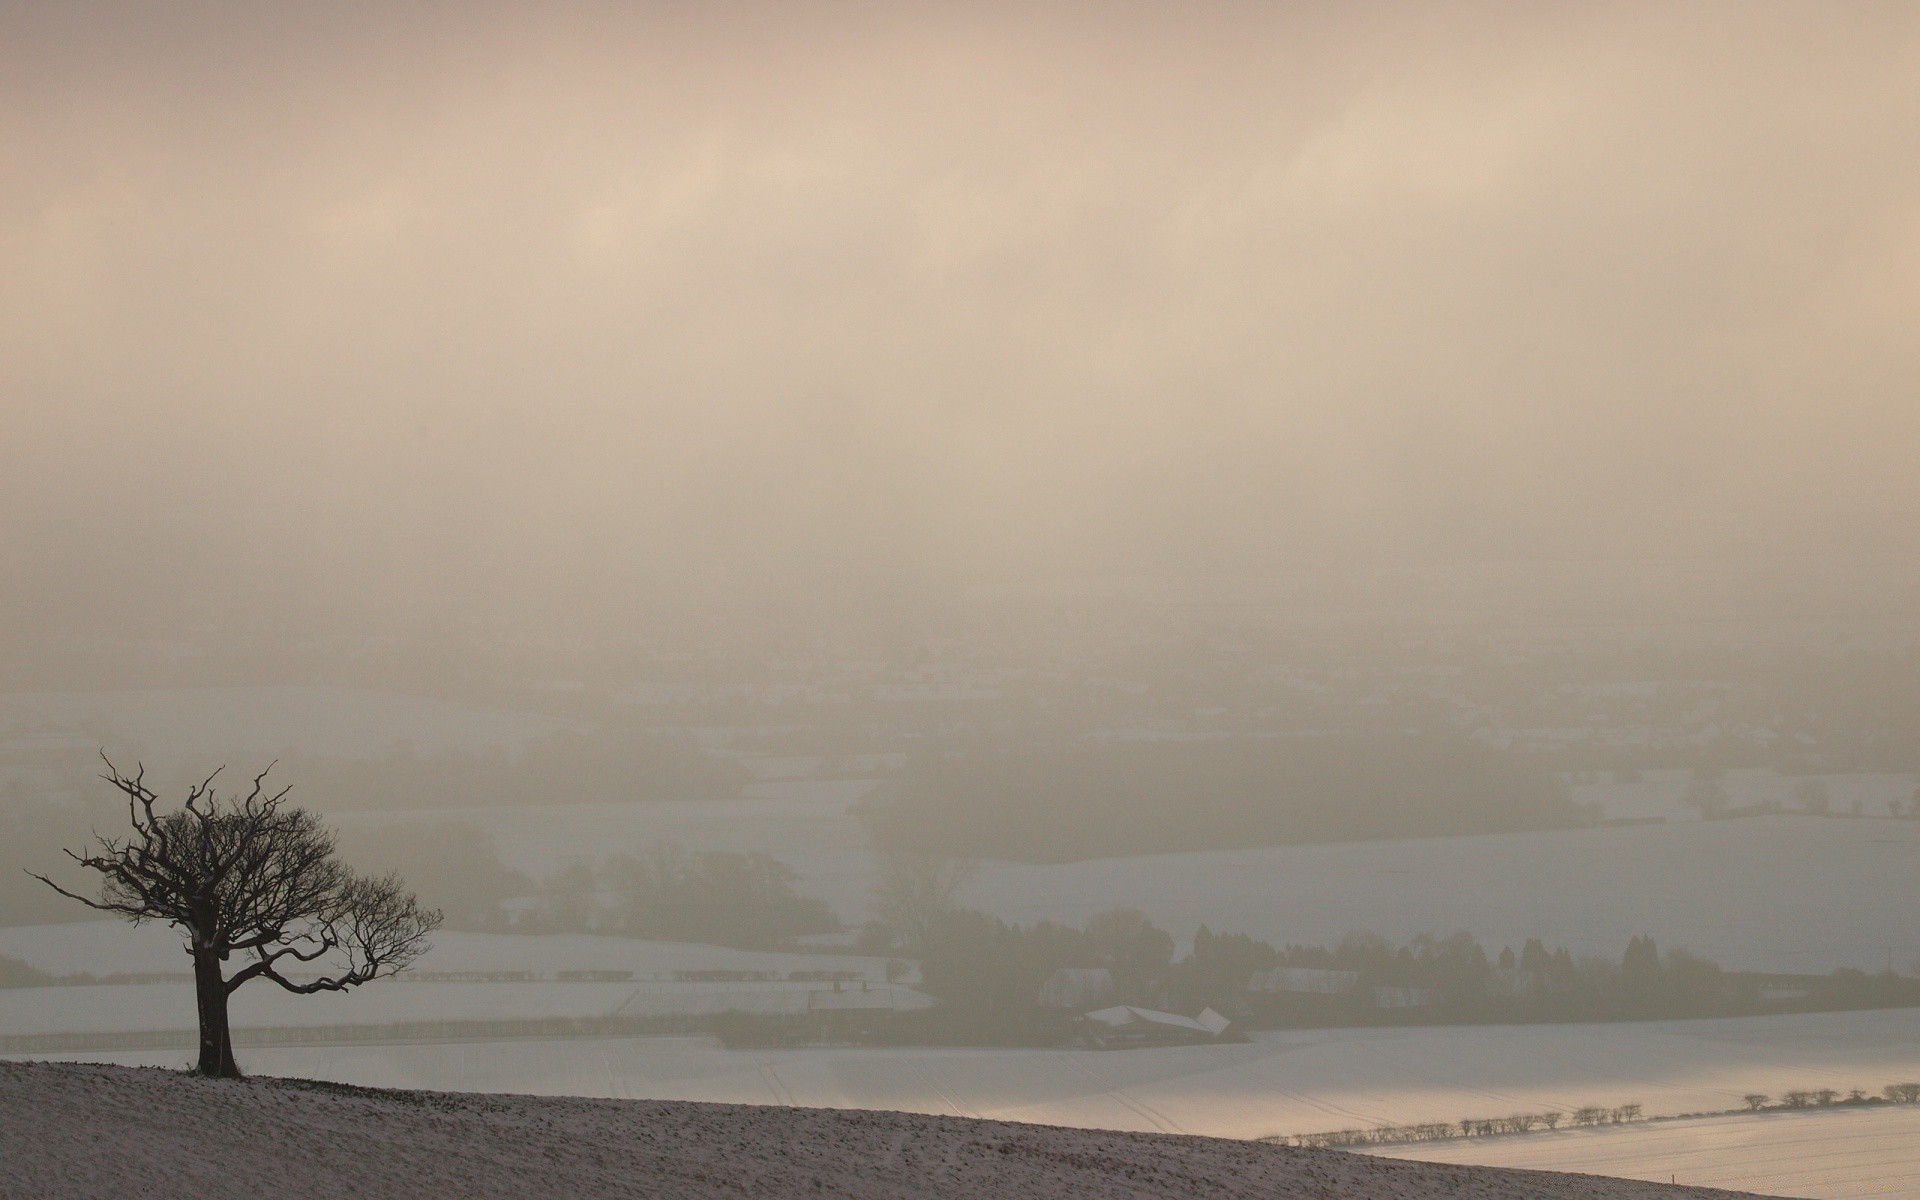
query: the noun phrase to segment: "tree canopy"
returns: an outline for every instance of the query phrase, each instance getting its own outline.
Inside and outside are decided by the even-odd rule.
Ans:
[[[284,803],[290,789],[268,790],[263,769],[244,795],[223,797],[214,789],[219,770],[191,788],[180,808],[163,812],[141,769],[127,777],[108,760],[105,778],[126,800],[130,831],[124,838],[98,835],[92,847],[66,855],[102,877],[97,897],[84,896],[40,874],[34,876],[64,896],[135,922],[162,921],[183,931],[194,966],[201,1035],[198,1070],[205,1075],[237,1076],[227,1018],[227,999],[235,989],[259,977],[299,994],[344,990],[402,970],[426,949],[426,936],[440,921],[441,913],[422,908],[396,875],[358,875],[337,858],[334,837],[312,812]],[[230,972],[225,965],[237,956],[242,964]]]

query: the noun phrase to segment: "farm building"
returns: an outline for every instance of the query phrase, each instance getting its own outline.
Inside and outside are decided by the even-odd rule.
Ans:
[[[1129,1005],[1119,1005],[1087,1013],[1083,1019],[1082,1040],[1091,1047],[1104,1048],[1202,1043],[1223,1040],[1232,1023],[1211,1008],[1206,1008],[1196,1018]]]

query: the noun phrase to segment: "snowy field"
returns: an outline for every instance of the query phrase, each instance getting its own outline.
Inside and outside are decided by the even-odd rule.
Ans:
[[[276,1029],[482,1021],[710,1015],[729,1011],[774,1014],[806,1011],[808,993],[836,993],[834,983],[814,981],[718,982],[620,982],[539,980],[522,982],[377,983],[351,992],[296,996],[269,984],[256,984],[234,993],[229,1016],[235,1029]],[[192,984],[179,983],[0,990],[0,1036],[70,1033],[158,1032],[192,1034],[197,1014]],[[908,988],[856,982],[840,985],[902,1010],[929,1007],[931,999]]]
[[[1370,1153],[1414,1160],[1579,1172],[1828,1200],[1907,1200],[1920,1195],[1920,1107],[1727,1116],[1428,1145],[1377,1149]]]
[[[833,989],[834,984],[786,980],[793,971],[853,973],[869,988],[885,988],[887,960],[853,955],[756,952],[701,945],[578,935],[527,936],[441,932],[417,967],[426,972],[530,972],[541,978],[530,981],[382,981],[344,993],[297,996],[258,981],[234,993],[229,1014],[236,1028],[297,1027],[451,1021],[663,1015],[725,1011],[776,1011],[789,1001],[773,994]],[[0,989],[0,1035],[191,1030],[196,1018],[191,984],[182,982]],[[189,966],[176,935],[164,927],[90,922],[0,929],[0,953],[51,973],[179,973]],[[685,983],[674,979],[675,972],[698,970],[771,972],[779,982]],[[565,971],[628,971],[632,981],[560,981],[551,977]],[[903,1008],[923,1006],[925,998],[901,988],[895,998]]]
[[[537,981],[516,983],[469,982],[421,984],[377,983],[347,994],[292,995],[270,984],[255,984],[233,994],[229,1017],[236,1028],[299,1027],[502,1019],[602,1017],[613,1015],[634,996],[635,983]],[[190,982],[0,990],[0,1035],[174,1031],[193,1031],[196,1019],[194,991]]]
[[[1232,1138],[1638,1102],[1651,1114],[1726,1109],[1747,1092],[1780,1093],[1791,1088],[1876,1089],[1891,1081],[1920,1078],[1920,1012],[1905,1011],[1642,1024],[1311,1031],[1265,1034],[1254,1043],[1117,1052],[930,1049],[725,1050],[701,1038],[645,1038],[243,1049],[242,1066],[252,1074],[323,1079],[371,1086],[539,1095],[693,1100],[964,1115],[1083,1128],[1208,1134]],[[1732,1116],[1393,1148],[1396,1157],[1577,1172],[1841,1200],[1920,1199],[1920,1108]],[[179,1067],[187,1054],[176,1051],[23,1056]]]
[[[1604,1105],[1641,1104],[1649,1115],[1739,1107],[1742,1094],[1818,1088],[1878,1090],[1889,1082],[1920,1079],[1920,1009],[1876,1012],[1654,1023],[1301,1031],[1260,1033],[1252,1043],[1121,1051],[913,1048],[728,1050],[697,1036],[242,1049],[241,1066],[252,1073],[316,1078],[385,1087],[893,1109],[1088,1127],[1206,1134],[1239,1138]],[[36,1056],[148,1065],[182,1065],[183,1051]]]
[[[1748,1092],[1865,1088],[1920,1078],[1920,1009],[1632,1024],[1324,1030],[1262,1033],[1250,1044],[1125,1051],[893,1048],[732,1051],[698,1036],[242,1048],[240,1061],[249,1073],[434,1090],[785,1104],[981,1116],[1054,1125],[1247,1137],[1637,1102],[1650,1114],[1726,1110]],[[1403,1148],[1394,1153],[1688,1182],[1820,1197],[1920,1197],[1913,1177],[1920,1110],[1729,1118]],[[631,1010],[656,983],[383,983],[340,996],[298,998],[258,984],[236,994],[234,1016],[240,1027],[607,1014]],[[878,979],[883,964],[850,956],[777,955],[605,938],[442,934],[443,969],[627,970],[863,968]],[[0,1032],[184,1028],[192,1017],[190,988],[165,984],[0,990]],[[61,970],[111,956],[131,969],[177,970],[184,957],[165,931],[102,923],[0,931],[0,950]],[[179,1067],[188,1053],[177,1050],[10,1056]],[[1747,1146],[1756,1129],[1765,1132],[1765,1154]]]
[[[323,1086],[274,1080],[200,1081],[169,1073],[0,1063],[0,1156],[7,1186],[38,1200],[143,1195],[232,1200],[285,1193],[292,1178],[311,1200],[559,1196],[582,1200],[822,1195],[847,1198],[1047,1196],[1061,1200],[1132,1197],[1142,1200],[1209,1200],[1224,1196],[1339,1196],[1360,1200],[1406,1200],[1466,1196],[1495,1200],[1650,1200],[1684,1196],[1704,1200],[1718,1193],[1639,1182],[1407,1162],[1239,1142],[989,1123],[904,1113],[538,1098],[340,1092]]]

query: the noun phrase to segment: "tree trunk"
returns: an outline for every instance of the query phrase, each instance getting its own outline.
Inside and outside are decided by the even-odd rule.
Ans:
[[[233,1055],[228,1017],[228,994],[218,958],[211,950],[194,946],[192,950],[200,1031],[197,1073],[211,1077],[238,1078],[240,1073]]]

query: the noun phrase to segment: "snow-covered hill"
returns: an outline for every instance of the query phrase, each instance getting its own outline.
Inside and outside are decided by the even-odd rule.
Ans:
[[[1408,1200],[1444,1197],[1627,1200],[1730,1196],[1735,1193],[1581,1176],[1412,1163],[1217,1139],[1077,1130],[887,1112],[358,1090],[286,1080],[205,1081],[174,1072],[61,1064],[0,1063],[0,1195],[52,1200],[133,1196],[223,1199],[295,1193],[313,1199],[457,1196],[473,1200],[526,1196],[696,1198],[728,1196],[937,1197],[997,1196],[1148,1197],[1332,1196]]]

